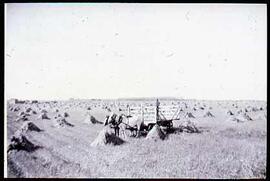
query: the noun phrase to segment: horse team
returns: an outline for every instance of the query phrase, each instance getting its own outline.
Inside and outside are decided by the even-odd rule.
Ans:
[[[139,137],[141,134],[141,132],[148,129],[147,125],[145,125],[143,120],[141,116],[128,116],[124,114],[121,114],[117,115],[116,113],[112,112],[110,115],[106,116],[106,118],[104,122],[104,126],[109,126],[114,129],[115,134],[116,136],[120,136],[119,132],[120,133],[121,133],[123,137],[125,137],[127,136],[125,130],[130,130],[132,136],[134,136]]]

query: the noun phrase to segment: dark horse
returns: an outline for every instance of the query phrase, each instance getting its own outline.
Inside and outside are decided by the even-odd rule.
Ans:
[[[119,136],[119,132],[120,128],[119,126],[122,122],[123,118],[123,115],[118,116],[114,113],[113,112],[110,116],[106,116],[106,119],[104,124],[105,126],[108,125],[112,128],[114,129],[116,137],[117,136]]]

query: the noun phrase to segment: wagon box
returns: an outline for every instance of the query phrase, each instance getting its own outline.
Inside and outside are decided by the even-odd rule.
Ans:
[[[173,126],[173,120],[179,120],[180,112],[181,109],[179,109],[180,107],[163,105],[161,107],[158,99],[155,106],[146,105],[145,108],[141,103],[141,106],[131,107],[127,106],[128,115],[132,116],[135,115],[141,115],[144,123],[144,128],[142,129],[145,129],[149,131],[155,124],[159,124],[157,125],[171,129]]]

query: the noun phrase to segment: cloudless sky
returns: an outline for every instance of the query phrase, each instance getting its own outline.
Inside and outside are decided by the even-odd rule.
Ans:
[[[36,99],[100,98],[137,97],[144,97],[165,96],[202,99],[247,99],[266,100],[267,26],[266,5],[230,4],[223,5],[211,4],[122,4],[114,3],[88,4],[80,3],[66,4],[57,3],[47,4],[39,3],[35,4],[27,3],[25,4],[6,4],[5,29],[5,93],[7,98]]]

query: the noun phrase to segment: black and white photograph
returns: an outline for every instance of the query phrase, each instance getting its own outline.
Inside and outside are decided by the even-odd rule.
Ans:
[[[266,179],[267,151],[267,4],[228,3],[50,3],[5,3],[4,72],[4,178],[111,178],[226,179]]]

